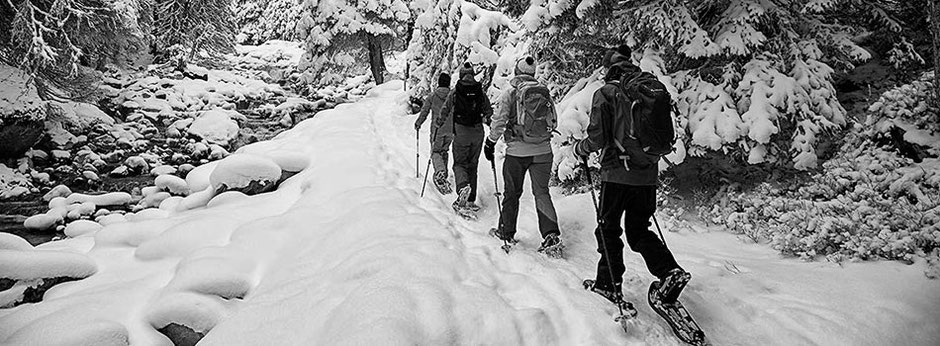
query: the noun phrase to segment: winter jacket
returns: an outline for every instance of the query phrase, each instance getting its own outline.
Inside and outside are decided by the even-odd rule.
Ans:
[[[549,154],[553,151],[549,140],[542,143],[531,143],[525,142],[513,133],[512,127],[515,123],[515,119],[517,115],[515,97],[516,87],[523,81],[537,81],[534,77],[525,74],[515,76],[510,82],[510,87],[501,94],[498,104],[498,111],[493,117],[490,127],[489,141],[496,143],[501,136],[507,144],[506,155],[518,157],[528,157]]]
[[[447,99],[450,89],[446,87],[439,87],[428,95],[423,105],[416,122],[418,125],[423,124],[427,118],[429,111],[431,114],[431,127],[432,133],[436,133],[437,130],[443,126],[448,129],[453,130],[453,118],[451,114],[445,114],[441,111],[445,101]]]
[[[457,130],[461,128],[461,126],[454,126],[453,116],[454,112],[454,100],[456,91],[456,87],[450,91],[442,107],[442,114],[447,115],[449,129],[456,134]],[[492,106],[485,94],[481,96],[482,114],[483,122],[488,124],[493,114]],[[471,86],[475,84],[479,85],[479,82],[475,81],[471,75],[468,75],[458,81],[457,84]],[[471,126],[473,127],[482,129],[482,124]],[[467,128],[469,126],[462,126],[463,128]]]
[[[632,166],[629,171],[624,166],[623,160],[619,158],[620,152],[613,140],[613,129],[614,119],[621,116],[629,116],[629,109],[632,102],[623,92],[619,84],[620,77],[625,73],[630,74],[640,72],[639,68],[633,65],[627,59],[615,62],[605,78],[606,84],[594,93],[591,110],[590,121],[587,131],[588,137],[576,143],[575,152],[580,155],[586,155],[591,152],[602,150],[601,157],[601,181],[638,186],[658,186],[658,168],[655,164],[643,170]]]

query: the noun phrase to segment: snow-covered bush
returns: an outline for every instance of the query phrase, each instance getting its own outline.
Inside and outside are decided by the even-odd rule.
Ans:
[[[872,105],[868,126],[858,125],[847,135],[839,155],[823,164],[822,171],[800,184],[780,188],[767,182],[750,191],[734,193],[726,198],[724,202],[704,210],[706,218],[757,241],[766,241],[783,253],[810,259],[823,256],[835,261],[850,259],[890,259],[911,260],[916,256],[924,256],[940,246],[940,162],[937,158],[940,139],[937,135],[936,111],[926,107],[924,100],[933,86],[928,82],[933,75],[927,74],[920,80],[884,93],[879,101]],[[931,154],[919,162],[903,156],[882,139],[892,126],[904,128],[909,133],[916,131],[931,132],[903,138],[913,139],[927,147]]]
[[[532,45],[547,64],[547,73],[539,77],[553,84],[567,86],[589,74],[599,65],[602,54],[610,46],[623,43],[633,48],[635,63],[658,76],[671,90],[680,110],[678,122],[681,140],[675,149],[684,153],[670,160],[680,164],[686,156],[703,157],[710,153],[721,153],[743,164],[769,163],[806,170],[816,167],[818,144],[846,127],[845,111],[837,100],[831,77],[836,69],[849,69],[871,56],[855,42],[869,29],[891,32],[894,37],[902,37],[902,26],[892,15],[900,5],[893,2],[827,0],[809,1],[796,0],[768,2],[740,0],[724,1],[698,1],[534,0],[520,19],[534,41]],[[853,19],[859,16],[874,19],[863,28]],[[583,127],[561,136],[583,137]]]
[[[180,68],[186,67],[185,62],[190,61],[200,52],[204,52],[215,55],[227,53],[233,51],[236,29],[231,0],[156,0],[155,24],[155,33],[158,49],[167,60],[178,62]]]
[[[237,42],[244,44],[258,44],[271,40],[292,40],[296,38],[296,27],[301,17],[303,1],[297,0],[250,0],[235,2],[234,14],[238,24],[238,33]]]

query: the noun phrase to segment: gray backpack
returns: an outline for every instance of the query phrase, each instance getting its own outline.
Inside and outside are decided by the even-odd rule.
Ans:
[[[552,134],[557,125],[557,114],[550,93],[547,87],[536,81],[522,81],[517,86],[514,94],[515,102],[515,115],[513,131],[516,137],[527,143],[543,143],[551,140]]]

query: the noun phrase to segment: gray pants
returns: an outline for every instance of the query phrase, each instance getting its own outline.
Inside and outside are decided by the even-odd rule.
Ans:
[[[465,186],[470,186],[469,202],[474,202],[476,197],[477,189],[477,175],[479,160],[482,151],[484,132],[482,124],[474,126],[464,126],[459,124],[455,124],[455,134],[453,145],[454,164],[453,168],[456,187],[456,191],[460,191]]]
[[[454,139],[454,134],[440,129],[435,138],[431,138],[431,159],[434,169],[435,174],[443,171],[444,178],[448,176],[448,172],[447,165],[448,163],[450,146]]]
[[[522,194],[525,175],[527,171],[530,178],[537,211],[539,230],[543,238],[550,234],[560,234],[557,219],[557,215],[549,191],[548,185],[552,167],[553,155],[548,154],[531,157],[524,157],[506,156],[503,165],[503,174],[505,194],[505,198],[502,202],[502,212],[500,220],[500,232],[507,237],[512,237],[516,232],[516,227],[519,208],[519,200]]]

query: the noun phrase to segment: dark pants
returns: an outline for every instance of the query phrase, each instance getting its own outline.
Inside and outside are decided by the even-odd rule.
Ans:
[[[614,284],[620,284],[625,270],[623,259],[623,243],[620,236],[625,231],[628,244],[633,251],[641,254],[651,274],[660,278],[673,269],[679,267],[673,255],[650,227],[650,220],[656,208],[656,186],[632,186],[603,181],[600,196],[601,222],[595,233],[598,243],[598,251],[601,255],[596,276],[597,288],[611,289],[611,271],[613,276]],[[622,229],[619,222],[624,215]],[[606,244],[606,255],[604,248]]]
[[[465,186],[470,186],[471,191],[469,195],[468,201],[471,202],[475,201],[477,189],[477,175],[479,160],[483,144],[484,133],[482,123],[475,126],[464,126],[459,124],[455,124],[455,135],[452,146],[453,150],[454,164],[453,168],[456,187],[458,192]]]
[[[507,237],[512,237],[516,233],[516,229],[519,206],[519,199],[522,194],[525,174],[528,170],[535,201],[540,233],[543,238],[550,234],[560,234],[556,212],[549,191],[548,184],[552,166],[552,153],[533,157],[522,157],[506,156],[503,165],[503,174],[505,194],[505,198],[502,202],[502,211],[500,221],[501,233]]]

